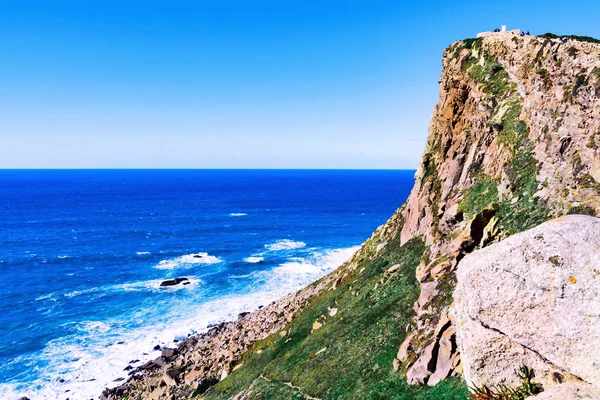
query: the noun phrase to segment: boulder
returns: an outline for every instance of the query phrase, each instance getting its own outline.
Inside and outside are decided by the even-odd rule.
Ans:
[[[177,352],[177,349],[168,348],[164,348],[163,350],[162,348],[161,355],[163,357],[170,358],[174,356]]]
[[[560,384],[552,387],[535,396],[530,397],[531,400],[600,400],[600,393],[589,384],[577,383],[566,383],[564,384]]]
[[[581,215],[571,215],[550,221],[539,226],[467,255],[458,265],[456,288],[454,294],[454,311],[457,330],[456,334],[466,381],[469,386],[504,384],[518,386],[519,382],[514,371],[524,365],[534,369],[535,381],[547,388],[569,382],[588,383],[596,392],[600,392],[600,253],[600,219]]]
[[[173,279],[169,280],[166,280],[162,282],[161,281],[160,287],[165,287],[179,285],[177,284],[183,283],[184,285],[187,283],[189,283],[189,279],[185,277],[182,277]]]

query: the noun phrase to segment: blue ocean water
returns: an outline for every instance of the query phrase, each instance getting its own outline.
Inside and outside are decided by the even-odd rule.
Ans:
[[[205,329],[208,324],[234,318],[240,311],[250,311],[319,278],[341,264],[406,199],[413,184],[413,171],[201,170],[0,170],[0,283],[0,398],[96,399],[103,387],[118,385],[114,380],[127,375],[123,370],[132,359],[134,366],[159,355],[152,347],[170,345],[188,335]],[[173,277],[188,277],[190,284],[161,289],[160,282]]]

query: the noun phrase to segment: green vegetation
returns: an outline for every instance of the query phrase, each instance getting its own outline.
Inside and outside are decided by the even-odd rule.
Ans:
[[[575,84],[572,91],[572,97],[576,97],[578,95],[579,89],[587,85],[588,81],[587,76],[582,73],[577,75]]]
[[[535,195],[539,184],[536,178],[537,172],[537,163],[533,155],[533,145],[528,135],[528,128],[524,121],[520,120],[521,106],[519,102],[513,101],[502,120],[502,128],[499,139],[504,144],[508,146],[511,152],[511,157],[505,167],[505,173],[510,183],[514,201],[508,199],[501,202],[499,209],[498,216],[501,221],[504,231],[510,234],[517,233],[538,225],[549,218],[549,210],[545,203],[541,202]]]
[[[491,204],[498,201],[498,184],[491,177],[483,175],[476,178],[475,183],[463,192],[463,199],[459,205],[458,211],[462,212],[469,218],[473,217]]]
[[[543,81],[545,86],[547,87],[551,86],[551,82],[548,70],[545,68],[540,68],[536,70],[536,74],[538,74]]]
[[[484,54],[484,65],[474,65],[469,71],[469,76],[476,82],[480,84],[485,92],[495,96],[498,100],[504,95],[515,88],[515,84],[510,79],[507,72],[504,69],[501,64],[496,61],[495,58],[488,54]]]
[[[550,39],[571,39],[584,42],[596,43],[600,44],[600,40],[595,38],[586,36],[568,35],[558,35],[551,33],[547,33],[542,35],[538,35],[538,37]]]
[[[205,393],[203,399],[225,399],[249,388],[252,399],[301,399],[315,397],[322,399],[466,399],[468,390],[459,379],[449,379],[432,388],[427,386],[409,386],[402,374],[391,370],[398,349],[406,334],[404,327],[411,322],[413,314],[412,306],[420,293],[414,272],[426,248],[421,239],[414,239],[400,247],[398,233],[373,260],[365,260],[334,290],[326,292],[312,299],[306,308],[295,315],[284,336],[274,334],[256,344],[240,361],[243,365]],[[399,269],[391,273],[386,272],[390,267],[399,264]],[[313,331],[315,321],[323,325]],[[331,315],[334,307],[338,312]]]
[[[523,400],[531,396],[541,393],[543,390],[541,385],[533,382],[534,375],[533,370],[523,365],[517,373],[517,375],[521,381],[521,385],[515,389],[502,384],[491,387],[486,386],[473,388],[473,393],[468,396],[475,400]]]
[[[469,38],[464,40],[463,39],[464,47],[464,48],[469,49],[477,49],[481,48],[482,40],[481,38]]]
[[[592,207],[585,205],[578,205],[576,206],[572,206],[568,208],[567,213],[568,214],[577,214],[593,216],[597,216],[596,210]]]
[[[494,98],[497,112],[501,107],[509,108],[502,114],[501,122],[493,124],[498,133],[498,140],[510,151],[510,157],[504,168],[504,172],[510,183],[513,198],[501,201],[497,206],[497,215],[501,222],[503,231],[509,234],[517,233],[537,225],[547,220],[549,216],[549,208],[534,195],[539,184],[536,178],[537,172],[537,163],[533,155],[533,144],[529,138],[527,124],[520,119],[521,109],[521,99],[507,73],[499,63],[490,55],[485,55],[485,66],[475,65],[468,71],[470,77],[481,86],[484,91]],[[458,208],[471,218],[492,203],[498,200],[497,182],[489,176],[476,173],[473,176],[474,184],[463,192],[463,200]],[[547,70],[540,69],[535,72],[547,78]]]

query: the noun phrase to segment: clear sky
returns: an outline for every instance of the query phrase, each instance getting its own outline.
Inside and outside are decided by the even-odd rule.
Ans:
[[[262,1],[83,1],[0,1],[0,168],[399,168],[415,168],[424,146],[431,111],[437,100],[442,51],[452,42],[504,24],[538,33],[574,34],[600,37],[600,1],[569,2],[552,0],[440,1]]]

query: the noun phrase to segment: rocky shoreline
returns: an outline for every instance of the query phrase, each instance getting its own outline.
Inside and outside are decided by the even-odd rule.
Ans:
[[[180,342],[173,348],[162,348],[161,356],[138,367],[127,366],[126,370],[130,376],[117,387],[105,389],[100,396],[100,400],[113,400],[125,397],[146,399],[187,398],[195,394],[199,394],[226,377],[232,371],[242,367],[242,363],[237,363],[242,355],[259,341],[276,332],[283,337],[288,333],[284,329],[291,321],[294,314],[308,305],[311,299],[325,290],[334,289],[345,277],[343,273],[347,265],[353,265],[353,261],[360,256],[361,249],[348,262],[325,277],[299,290],[254,311],[240,313],[236,321],[223,322],[217,325],[209,327],[208,331],[190,337]]]

